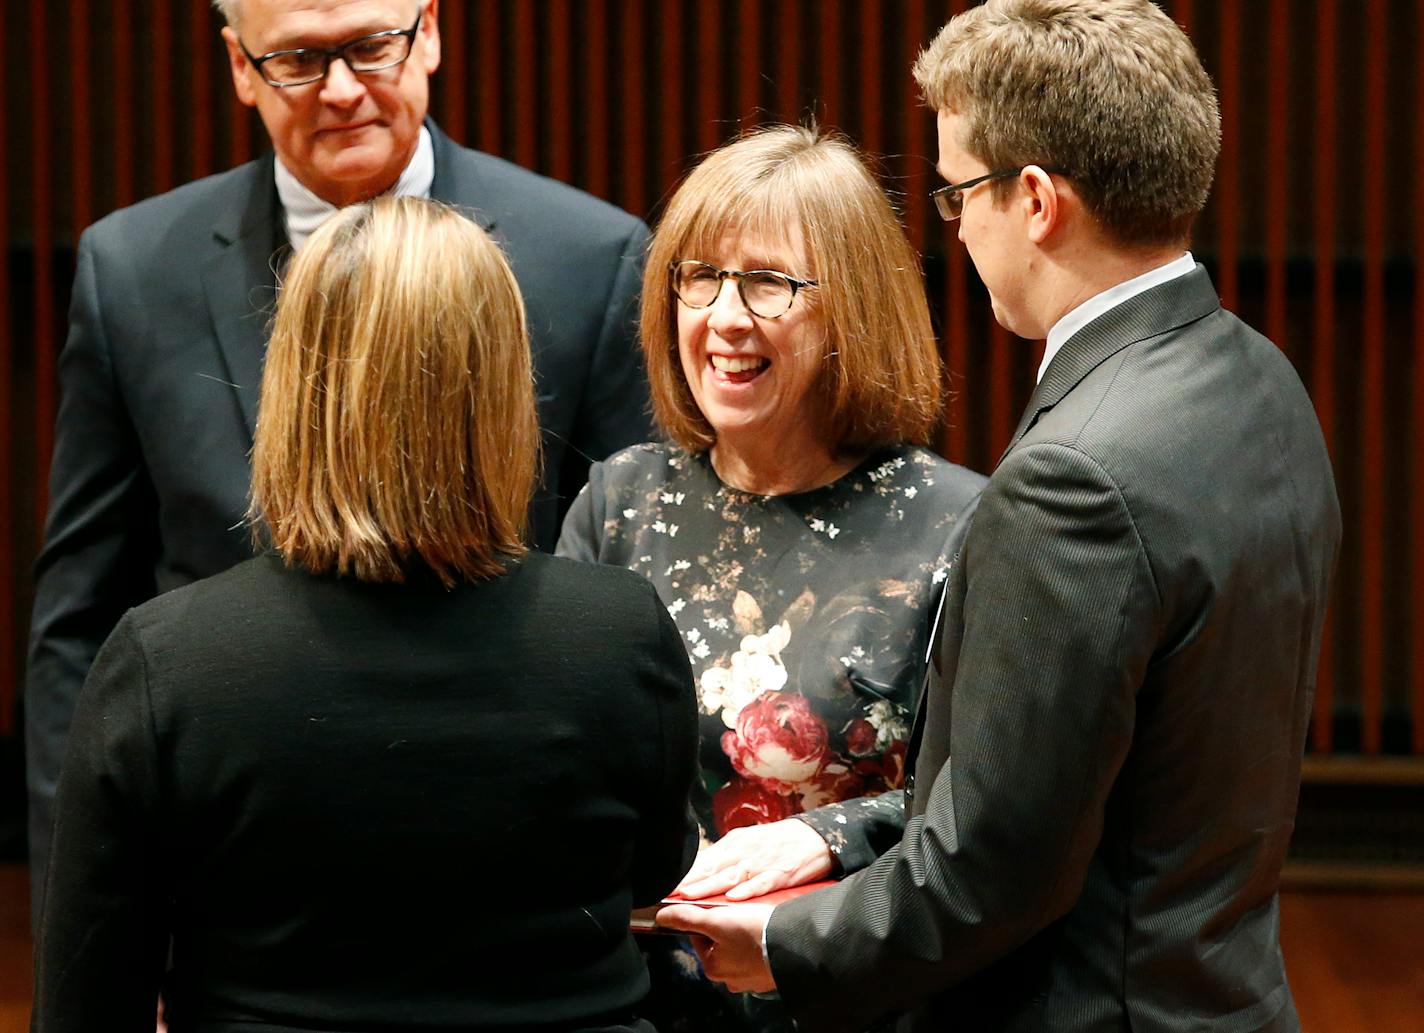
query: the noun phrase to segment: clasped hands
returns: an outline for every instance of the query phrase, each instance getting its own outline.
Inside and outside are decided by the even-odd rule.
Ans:
[[[735,829],[700,852],[693,866],[674,892],[693,900],[723,893],[730,900],[744,900],[825,877],[832,870],[832,856],[824,840],[809,825],[793,818],[758,826]],[[748,904],[740,907],[700,907],[693,905],[669,905],[657,913],[657,925],[687,933],[708,977],[734,991],[766,992],[776,988],[763,951],[763,939],[773,906]]]

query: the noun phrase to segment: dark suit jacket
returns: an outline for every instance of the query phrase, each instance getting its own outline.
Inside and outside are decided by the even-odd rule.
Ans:
[[[647,973],[628,932],[629,906],[660,900],[689,866],[697,842],[687,803],[695,768],[696,704],[686,650],[651,586],[631,573],[531,553],[500,578],[447,591],[428,573],[403,586],[310,576],[266,555],[146,603],[124,616],[94,665],[78,706],[57,805],[54,854],[37,952],[35,1031],[150,1032],[171,932],[173,970],[164,990],[175,1031],[557,1028],[611,1027],[647,992]]]
[[[62,394],[51,475],[46,543],[39,559],[26,697],[33,872],[43,872],[54,789],[75,698],[94,655],[123,612],[154,595],[218,572],[252,555],[244,514],[249,482],[248,460],[278,262],[287,252],[270,156],[109,215],[84,233],[79,248],[68,341],[60,360]],[[586,478],[587,463],[649,436],[646,390],[632,337],[646,227],[638,220],[587,195],[499,160],[455,145],[431,123],[435,154],[434,198],[462,205],[504,246],[526,300],[545,442],[545,481],[531,511],[534,543],[552,551],[563,509],[556,495],[571,499]]]
[[[871,849],[904,834],[868,869],[832,890],[776,908],[769,929],[770,960],[783,996],[804,1031],[859,1030],[894,1013],[910,1012],[916,1030],[1241,1033],[1298,1029],[1277,940],[1277,886],[1292,826],[1324,610],[1340,537],[1340,514],[1330,466],[1313,408],[1290,364],[1273,345],[1222,309],[1201,267],[1107,312],[1069,340],[1047,369],[1013,442],[986,488],[948,587],[936,665],[918,713],[904,829],[860,829]]]

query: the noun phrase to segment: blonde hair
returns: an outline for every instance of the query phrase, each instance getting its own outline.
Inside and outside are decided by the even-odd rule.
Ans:
[[[477,226],[452,209],[421,199],[387,197],[343,209],[309,239],[293,261],[280,292],[263,381],[253,454],[250,517],[259,521],[287,563],[317,573],[351,574],[362,581],[399,582],[417,561],[448,585],[497,575],[506,559],[523,552],[522,534],[536,473],[538,433],[524,309],[513,274],[498,248]]]
[[[1072,185],[1103,229],[1121,244],[1151,246],[1184,242],[1210,191],[1220,144],[1220,115],[1213,86],[1186,34],[1151,0],[991,0],[951,19],[917,60],[913,73],[930,107],[959,115],[962,146],[994,171],[1035,164],[1068,168]],[[994,184],[997,197],[1006,197],[1017,187],[1014,179]]]
[[[710,153],[676,190],[653,237],[644,276],[640,332],[656,420],[666,435],[690,451],[705,451],[715,442],[715,432],[695,403],[679,361],[675,295],[671,288],[670,263],[684,258],[709,259],[728,234],[747,233],[782,242],[799,225],[811,267],[793,274],[818,280],[819,287],[796,294],[795,305],[814,305],[824,334],[821,392],[837,448],[861,448],[901,442],[927,443],[941,408],[939,363],[918,261],[890,204],[856,150],[841,136],[811,127],[775,126],[754,131]]]

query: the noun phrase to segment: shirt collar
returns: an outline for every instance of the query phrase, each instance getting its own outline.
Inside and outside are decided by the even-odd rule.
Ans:
[[[1041,381],[1052,360],[1065,343],[1081,329],[1113,308],[1150,289],[1191,272],[1195,267],[1195,260],[1189,251],[1176,259],[1133,278],[1115,285],[1085,301],[1065,314],[1049,331],[1043,357],[1037,373],[1037,380]]]
[[[279,199],[283,209],[287,238],[294,250],[300,248],[312,234],[338,209],[315,194],[297,179],[278,156],[274,164],[274,175]],[[422,126],[416,150],[390,193],[396,196],[429,197],[434,177],[434,155],[432,138],[427,127]]]

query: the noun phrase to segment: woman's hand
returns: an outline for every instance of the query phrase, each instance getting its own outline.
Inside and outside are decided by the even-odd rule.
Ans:
[[[832,871],[832,855],[826,843],[817,832],[804,822],[791,818],[767,824],[734,829],[721,839],[700,851],[693,866],[674,892],[692,900],[723,893],[730,899],[742,900],[822,878]]]

